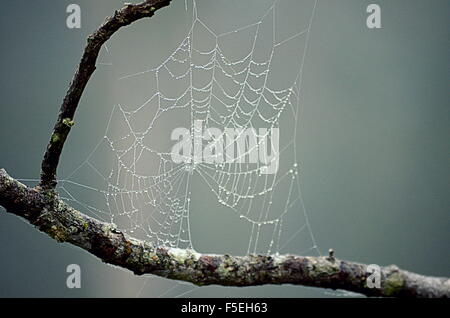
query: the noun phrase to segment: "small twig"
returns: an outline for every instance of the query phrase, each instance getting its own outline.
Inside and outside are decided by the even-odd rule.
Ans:
[[[331,261],[335,260],[334,259],[334,250],[330,248],[328,252],[329,252],[328,259]]]

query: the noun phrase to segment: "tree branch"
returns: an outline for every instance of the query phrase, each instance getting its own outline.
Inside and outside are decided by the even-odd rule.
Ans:
[[[80,247],[98,257],[104,262],[128,269],[139,275],[152,274],[172,279],[190,282],[197,285],[252,286],[267,284],[291,284],[336,289],[343,289],[371,296],[404,297],[450,297],[450,279],[423,276],[400,269],[393,265],[381,268],[381,288],[368,288],[366,281],[370,273],[366,265],[337,259],[333,257],[307,257],[291,255],[256,255],[240,256],[200,254],[192,250],[158,246],[130,237],[119,230],[113,224],[101,222],[74,209],[59,199],[57,195],[49,191],[43,192],[36,189],[27,187],[9,176],[4,169],[0,169],[0,204],[10,212],[26,219],[40,230],[59,242],[67,242]]]
[[[153,16],[155,11],[163,7],[168,6],[171,0],[148,0],[135,5],[128,4],[120,10],[116,11],[112,17],[107,18],[103,25],[91,35],[87,38],[87,44],[80,62],[59,111],[59,115],[44,156],[41,167],[41,181],[40,186],[44,189],[54,189],[56,185],[56,172],[63,147],[70,130],[74,123],[73,119],[81,97],[86,86],[91,76],[96,68],[96,63],[99,52],[103,44],[117,31],[121,28],[130,24],[140,19]]]
[[[113,224],[105,223],[85,215],[71,207],[61,200],[55,190],[56,182],[56,172],[63,146],[73,124],[73,119],[80,99],[90,77],[95,70],[95,65],[101,46],[120,28],[144,17],[151,17],[156,10],[169,4],[171,0],[148,0],[136,5],[128,4],[105,21],[103,25],[89,37],[80,63],[61,106],[58,118],[43,159],[40,185],[35,188],[27,187],[8,175],[5,170],[0,169],[0,203],[6,210],[27,220],[33,225],[59,242],[67,242],[82,248],[108,263],[128,269],[139,275],[148,273],[172,279],[187,281],[197,285],[251,286],[267,284],[291,284],[354,291],[370,296],[409,297],[450,297],[450,280],[446,278],[427,277],[402,270],[393,265],[381,268],[381,288],[371,288],[367,287],[368,265],[336,259],[331,255],[327,257],[307,257],[291,255],[256,255],[240,256],[200,254],[192,250],[157,246],[128,236],[116,228]]]

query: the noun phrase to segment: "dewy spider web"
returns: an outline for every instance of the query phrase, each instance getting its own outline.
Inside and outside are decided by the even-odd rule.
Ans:
[[[84,162],[67,177],[59,181],[59,191],[65,200],[100,219],[114,223],[123,231],[137,237],[163,245],[184,248],[196,248],[191,230],[191,213],[197,182],[203,183],[210,192],[197,197],[210,195],[216,204],[234,212],[239,221],[248,223],[248,240],[242,253],[278,253],[302,234],[302,253],[314,251],[319,254],[304,205],[300,188],[296,136],[299,123],[302,78],[311,25],[318,0],[314,1],[306,28],[282,39],[275,39],[275,26],[277,1],[273,2],[257,22],[218,35],[200,17],[194,0],[192,25],[178,47],[160,64],[137,73],[120,75],[119,83],[141,78],[149,83],[145,92],[154,91],[146,102],[137,106],[118,104],[114,106],[103,138]],[[225,163],[221,164],[199,163],[173,163],[170,154],[170,134],[162,135],[157,125],[168,126],[173,129],[179,126],[164,118],[168,114],[177,114],[187,120],[184,125],[190,130],[196,120],[202,120],[204,128],[217,127],[223,131],[227,128],[279,128],[283,143],[280,147],[280,167],[275,174],[262,174],[260,163]],[[299,41],[303,43],[302,49],[294,52],[300,66],[294,70],[291,82],[270,79],[275,68],[274,61],[276,54],[290,43]],[[106,149],[113,163],[108,170],[94,159],[100,148]],[[81,183],[77,176],[84,168],[100,180],[98,184]],[[231,53],[226,47],[236,36],[245,41]],[[298,216],[296,224],[289,224],[288,215]],[[91,195],[97,196],[93,204],[86,203]],[[99,65],[114,67],[112,63],[100,61]],[[169,140],[166,144],[157,139]],[[112,53],[106,48],[106,56]],[[89,195],[81,195],[82,190]]]

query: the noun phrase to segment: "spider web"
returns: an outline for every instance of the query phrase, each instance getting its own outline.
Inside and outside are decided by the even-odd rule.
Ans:
[[[135,93],[146,96],[143,103],[114,103],[103,137],[85,160],[65,178],[59,181],[59,192],[65,201],[102,220],[114,223],[123,231],[133,236],[166,246],[196,249],[192,219],[198,200],[207,202],[208,214],[232,212],[236,221],[245,224],[237,229],[239,237],[247,237],[242,244],[242,253],[279,253],[295,241],[298,253],[319,252],[303,201],[300,185],[300,164],[297,158],[297,131],[300,121],[303,72],[311,26],[317,1],[311,1],[312,5],[304,28],[282,38],[276,38],[277,1],[273,2],[258,20],[219,34],[198,13],[198,6],[195,0],[192,3],[192,23],[185,37],[174,50],[165,57],[160,64],[142,67],[143,71],[120,74],[117,79],[119,85],[134,85],[137,81],[144,90]],[[241,131],[250,128],[280,128],[279,168],[275,174],[263,174],[261,163],[216,163],[192,162],[174,163],[169,152],[174,142],[170,140],[170,131],[177,127],[192,128],[197,120],[202,120],[204,129],[216,127],[224,131],[229,127]],[[112,51],[106,46],[98,66],[114,67]],[[249,146],[241,156],[248,156],[253,149]],[[284,62],[288,56],[293,62]]]

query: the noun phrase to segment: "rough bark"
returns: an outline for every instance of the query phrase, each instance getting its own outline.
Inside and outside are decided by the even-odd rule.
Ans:
[[[267,284],[291,284],[336,289],[343,289],[371,296],[404,297],[450,297],[450,279],[444,278],[428,277],[402,270],[393,265],[381,268],[381,288],[369,288],[366,284],[370,274],[367,265],[338,259],[332,256],[324,257],[315,257],[288,255],[256,255],[240,256],[200,254],[192,250],[155,246],[151,243],[135,239],[123,233],[112,224],[102,222],[83,214],[64,203],[55,193],[27,187],[9,176],[4,169],[0,169],[0,204],[9,212],[22,217],[59,242],[66,242],[76,245],[97,256],[105,262],[131,270],[137,275],[152,274],[168,278],[190,282],[197,285],[252,286]]]
[[[105,42],[117,31],[121,28],[130,24],[140,19],[153,16],[155,11],[168,5],[171,0],[149,0],[135,5],[127,4],[122,9],[115,12],[113,16],[106,19],[104,23],[92,34],[88,37],[86,46],[80,62],[59,111],[59,115],[44,156],[41,167],[41,181],[40,186],[45,189],[54,189],[56,185],[56,172],[62,150],[67,137],[74,123],[74,116],[84,90],[91,76],[96,68],[96,63],[100,49]]]
[[[343,289],[371,296],[402,297],[450,297],[450,279],[444,278],[428,277],[402,270],[393,265],[381,268],[381,288],[368,288],[367,281],[370,274],[367,265],[338,259],[331,254],[327,257],[315,257],[288,255],[250,255],[246,256],[212,255],[201,254],[189,249],[181,249],[159,246],[130,237],[123,233],[112,224],[101,222],[78,211],[63,202],[55,191],[56,181],[56,172],[63,146],[73,124],[75,112],[87,82],[94,71],[97,58],[100,48],[117,30],[139,19],[152,16],[156,10],[169,4],[171,0],[148,0],[136,5],[128,4],[105,21],[103,25],[89,37],[80,63],[61,106],[58,118],[43,160],[40,185],[35,188],[29,188],[8,175],[5,170],[0,169],[0,203],[6,210],[27,220],[33,225],[59,242],[71,243],[84,249],[108,263],[126,268],[139,275],[148,273],[168,278],[190,282],[197,285],[251,286],[267,284],[292,284],[335,289]]]

